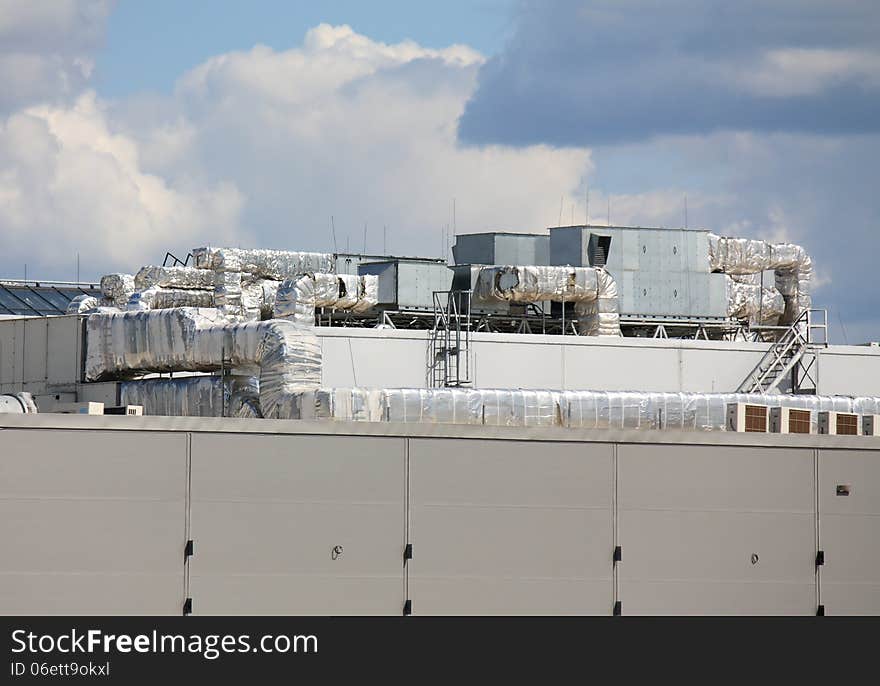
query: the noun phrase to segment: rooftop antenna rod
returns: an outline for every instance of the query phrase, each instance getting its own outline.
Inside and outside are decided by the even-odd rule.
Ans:
[[[363,247],[363,253],[361,254],[367,254],[367,222],[365,222],[364,226]]]
[[[453,198],[453,237],[457,237],[457,232],[456,211],[456,200],[457,199]]]
[[[610,194],[607,200],[607,224],[610,228],[611,224],[611,199]]]
[[[685,192],[684,197],[684,227],[688,229],[688,210],[687,199],[687,195]]]
[[[24,266],[24,281],[27,281],[27,263],[25,263]]]
[[[585,212],[586,216],[586,224],[588,227],[589,223],[589,188],[587,185],[586,192],[586,210]]]
[[[562,224],[562,215],[563,209],[564,195],[560,197],[560,202],[559,217],[557,226],[561,226]]]
[[[338,253],[338,250],[335,229],[335,222],[332,214],[330,218],[331,224],[331,237],[332,237],[334,253]]]
[[[387,225],[383,225],[383,255],[387,256]]]
[[[574,226],[575,218],[574,219],[575,212],[574,203],[572,203],[571,208],[571,225]]]
[[[80,255],[78,251],[76,254],[76,282],[79,283],[80,281]]]

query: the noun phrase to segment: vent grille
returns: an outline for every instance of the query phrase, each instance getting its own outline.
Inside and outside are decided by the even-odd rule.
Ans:
[[[602,236],[594,234],[590,236],[588,247],[588,256],[590,265],[594,267],[603,267],[606,265],[611,245],[611,236]]]
[[[836,431],[837,435],[858,435],[858,419],[857,415],[849,414],[838,414],[836,418]]]
[[[791,409],[789,412],[789,433],[796,434],[809,434],[811,431],[811,422],[810,411],[806,410],[799,410]]]
[[[764,406],[752,405],[746,405],[744,409],[745,413],[745,432],[758,432],[767,433],[767,414],[768,408]]]

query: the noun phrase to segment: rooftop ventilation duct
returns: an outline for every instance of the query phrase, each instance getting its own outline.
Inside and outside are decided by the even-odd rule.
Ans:
[[[802,313],[811,307],[810,289],[813,272],[812,260],[803,247],[794,244],[784,243],[772,244],[764,241],[750,239],[723,237],[709,233],[709,250],[710,266],[713,271],[735,276],[757,274],[769,270],[774,270],[776,288],[784,299],[785,308],[779,324],[791,324]]]
[[[486,302],[497,302],[534,303],[548,301],[567,303],[574,303],[578,321],[578,331],[581,335],[598,336],[620,336],[618,294],[617,286],[611,275],[602,268],[559,266],[508,266],[481,267],[477,276],[474,292],[474,300]]]
[[[357,312],[368,310],[376,306],[378,301],[378,277],[374,275],[343,275],[314,273],[302,275],[295,279],[286,280],[278,287],[274,308],[274,315],[279,318],[290,320],[304,326],[312,326],[315,322],[315,311],[317,307],[329,307]]]
[[[204,247],[192,250],[195,267],[202,269],[208,269],[218,272],[242,272],[260,277],[281,280],[293,278],[305,273],[332,273],[335,269],[333,255],[324,253],[298,252],[271,250]]]
[[[321,378],[321,352],[319,342],[312,332],[296,326],[290,322],[276,320],[230,324],[215,310],[178,308],[165,310],[111,314],[96,314],[88,317],[86,325],[86,379],[92,381],[108,378],[132,376],[138,373],[182,371],[205,372],[227,369],[239,375],[258,377],[260,405],[265,417],[290,416],[290,405],[297,402],[297,394],[319,387]]]

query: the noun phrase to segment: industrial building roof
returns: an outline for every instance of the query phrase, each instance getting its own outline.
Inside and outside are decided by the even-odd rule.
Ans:
[[[101,297],[97,284],[66,282],[47,282],[4,280],[0,282],[0,316],[43,316],[64,314],[69,303],[76,297],[83,294]]]

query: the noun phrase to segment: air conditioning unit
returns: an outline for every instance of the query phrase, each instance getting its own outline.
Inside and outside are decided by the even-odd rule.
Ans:
[[[860,431],[860,418],[857,414],[828,411],[818,413],[818,426],[820,434],[837,435],[859,435]]]
[[[105,407],[104,412],[105,415],[115,415],[138,416],[143,416],[143,406],[139,405],[126,405],[124,406]]]
[[[730,403],[727,407],[727,430],[738,432],[752,432],[767,433],[769,429],[769,409],[767,406],[747,403]]]
[[[880,436],[880,414],[871,414],[862,416],[862,434],[866,436],[872,436],[876,437]]]
[[[771,407],[769,423],[771,433],[794,434],[809,434],[814,433],[812,422],[812,411],[803,409],[784,407]]]

